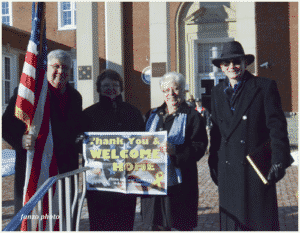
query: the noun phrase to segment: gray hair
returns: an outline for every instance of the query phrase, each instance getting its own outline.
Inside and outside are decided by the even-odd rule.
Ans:
[[[48,61],[48,65],[49,65],[51,60],[56,59],[57,59],[61,62],[62,62],[67,65],[71,70],[72,66],[72,61],[71,57],[66,51],[59,49],[55,50],[54,50],[49,53],[47,57]]]
[[[160,80],[159,85],[160,83],[160,88],[162,88],[162,87],[166,81],[167,79],[171,79],[175,82],[181,87],[184,92],[185,88],[185,78],[182,74],[175,72],[169,72],[165,74]]]

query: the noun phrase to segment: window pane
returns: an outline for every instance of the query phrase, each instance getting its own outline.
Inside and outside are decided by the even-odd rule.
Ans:
[[[198,44],[198,73],[208,73],[213,72],[213,67],[214,67],[212,63],[213,55],[212,49],[213,47],[217,47],[217,57],[220,57],[223,45],[223,43],[219,42],[221,43],[208,43]],[[221,72],[220,68],[219,71]]]
[[[71,6],[70,7],[70,2],[62,2],[62,10],[70,10]]]
[[[76,25],[76,11],[74,11],[74,25]]]
[[[8,104],[9,103],[10,95],[10,82],[9,81],[5,81],[5,104]]]
[[[63,12],[63,25],[69,25],[68,20],[68,14],[67,13],[69,12]]]
[[[68,25],[71,25],[71,11],[68,11],[67,13]]]

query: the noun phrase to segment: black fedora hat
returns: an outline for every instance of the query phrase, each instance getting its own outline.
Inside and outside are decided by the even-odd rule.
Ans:
[[[212,62],[214,65],[220,68],[220,63],[223,61],[238,58],[245,58],[246,62],[246,65],[250,65],[254,60],[254,56],[250,54],[246,55],[245,56],[244,50],[242,46],[239,42],[235,41],[224,43],[222,53],[220,58],[213,59]]]

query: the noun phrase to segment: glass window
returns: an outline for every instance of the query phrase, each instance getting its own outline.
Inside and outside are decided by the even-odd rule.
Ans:
[[[12,3],[10,2],[2,2],[2,23],[7,25],[12,26]]]
[[[216,47],[217,49],[217,57],[220,57],[223,46],[223,43],[219,42],[221,43],[203,43],[198,44],[198,73],[201,74],[208,74],[211,72],[213,72],[213,68],[212,59],[214,58],[212,53],[213,47]],[[220,68],[219,70],[218,68],[218,72],[221,72]]]
[[[61,30],[69,30],[76,29],[76,3],[74,2],[59,2],[58,5],[58,29]]]

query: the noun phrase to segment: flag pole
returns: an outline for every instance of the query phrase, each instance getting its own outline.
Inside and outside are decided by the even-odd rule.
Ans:
[[[41,26],[40,30],[41,32],[39,36],[39,55],[44,54],[43,53],[43,39],[44,35],[46,32],[44,30],[46,22],[45,13],[45,11],[46,7],[45,2],[40,2],[41,6]],[[28,133],[31,134],[35,135],[37,137],[35,130],[35,127],[31,124],[28,128]],[[38,63],[39,65],[42,59],[42,58],[39,56]],[[36,2],[35,5],[35,10],[38,6],[39,2]]]
[[[42,54],[42,50],[43,46],[42,47],[43,37],[45,32],[44,29],[46,21],[45,14],[45,2],[42,2],[42,9],[41,24],[41,32],[43,33],[40,33],[40,40],[39,38],[40,43],[39,54]],[[38,4],[37,2],[36,4]]]

